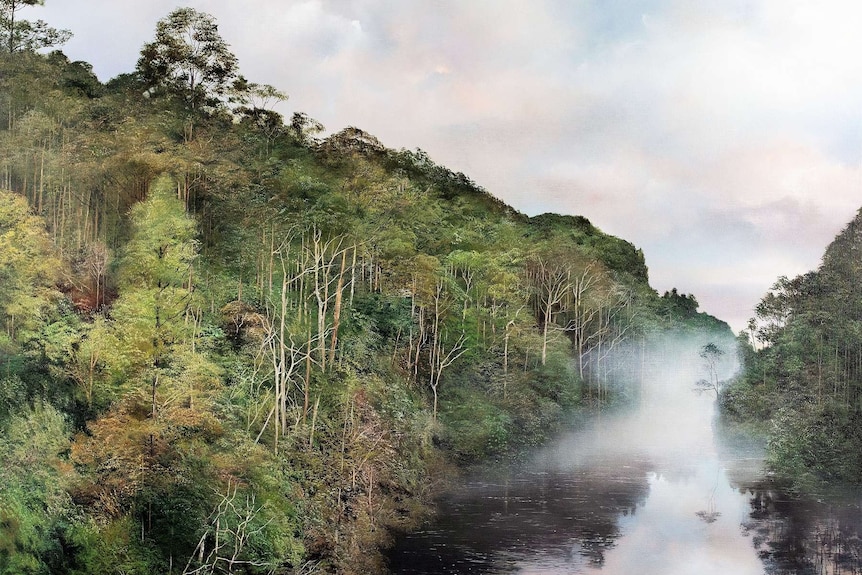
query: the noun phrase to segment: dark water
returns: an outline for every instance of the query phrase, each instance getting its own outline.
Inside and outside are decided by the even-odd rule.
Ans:
[[[795,499],[783,493],[764,472],[759,448],[750,442],[724,439],[713,420],[714,396],[699,395],[691,391],[701,365],[694,361],[690,367],[661,368],[644,383],[642,400],[635,410],[596,416],[576,430],[562,436],[523,463],[486,470],[469,478],[441,499],[437,516],[418,532],[400,537],[390,555],[390,568],[394,574],[517,574],[530,575],[596,573],[615,575],[839,574],[860,573],[862,515],[853,497],[836,503]]]

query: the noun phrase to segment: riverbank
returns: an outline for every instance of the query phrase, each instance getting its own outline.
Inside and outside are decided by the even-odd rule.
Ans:
[[[856,486],[815,480],[809,475],[801,478],[770,457],[768,444],[771,430],[769,420],[740,419],[737,412],[720,410],[716,417],[716,432],[722,439],[716,445],[725,446],[725,451],[741,450],[750,454],[751,458],[728,468],[728,476],[735,488],[749,496],[751,512],[742,526],[764,563],[767,573],[807,574],[812,573],[827,574],[854,573],[862,569],[862,491]],[[721,406],[729,400],[723,394]]]

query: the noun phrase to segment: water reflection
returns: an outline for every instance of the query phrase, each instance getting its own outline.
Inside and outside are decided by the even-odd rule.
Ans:
[[[748,498],[733,488],[713,446],[710,424],[711,400],[686,393],[682,398],[663,397],[657,392],[634,412],[597,416],[582,428],[559,439],[521,466],[496,470],[471,479],[440,502],[441,515],[426,529],[401,539],[392,555],[391,568],[397,574],[513,573],[526,574],[584,573],[598,567],[606,574],[657,574],[680,573],[727,574],[763,573],[762,565],[741,526],[748,518]]]
[[[862,573],[862,515],[859,497],[851,493],[835,494],[819,499],[802,499],[788,495],[774,480],[762,479],[749,487],[751,512],[745,527],[751,533],[755,547],[764,563],[767,573],[771,575],[833,575]]]
[[[764,565],[765,573],[772,575],[833,575],[862,573],[862,495],[855,489],[836,489],[818,496],[799,497],[788,488],[787,482],[773,476],[765,475],[759,462],[763,454],[762,449],[746,435],[719,421],[716,426],[716,445],[726,460],[729,453],[748,452],[752,457],[747,460],[729,460],[728,477],[729,483],[749,498],[749,514],[743,526]]]
[[[391,567],[395,573],[528,573],[561,572],[548,569],[604,565],[606,551],[614,546],[621,533],[619,518],[635,514],[645,501],[650,489],[647,470],[642,463],[615,470],[612,475],[584,471],[570,473],[543,468],[498,471],[496,476],[472,480],[442,500],[439,508],[445,511],[425,530],[404,538],[393,556]],[[531,571],[523,561],[528,557]]]
[[[470,478],[442,499],[439,515],[422,530],[399,538],[390,556],[391,571],[399,575],[464,574],[505,574],[540,575],[600,572],[604,575],[663,575],[686,574],[715,575],[806,574],[830,575],[862,573],[862,518],[856,498],[832,504],[792,499],[764,473],[760,445],[713,423],[714,397],[692,393],[692,383],[699,378],[699,363],[679,359],[697,356],[698,342],[680,342],[666,357],[677,357],[673,363],[657,363],[643,380],[638,408],[612,414],[602,413],[539,451],[525,463],[487,470]]]

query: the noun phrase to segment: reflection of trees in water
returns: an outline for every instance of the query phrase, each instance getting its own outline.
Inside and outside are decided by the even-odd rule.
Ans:
[[[813,565],[808,558],[804,542],[804,533],[803,516],[793,502],[779,491],[767,485],[752,486],[750,504],[752,509],[749,521],[744,524],[744,528],[751,535],[754,546],[765,565],[767,573],[775,575],[813,573]]]
[[[707,524],[712,524],[721,516],[721,512],[717,511],[715,500],[715,495],[718,485],[718,480],[716,477],[716,483],[709,495],[706,509],[696,512],[695,515]]]
[[[647,464],[634,464],[615,471],[613,476],[592,470],[563,472],[553,471],[527,472],[497,480],[472,483],[445,498],[440,507],[448,510],[421,531],[398,539],[396,550],[390,555],[392,571],[399,573],[504,573],[514,569],[519,558],[546,555],[561,563],[587,563],[595,568],[604,565],[606,552],[614,547],[621,534],[619,523],[621,517],[633,514],[645,501],[649,491]]]
[[[763,445],[739,427],[719,417],[714,423],[714,435],[719,456],[725,465],[728,478],[733,486],[741,492],[749,494],[751,510],[749,520],[743,525],[764,563],[766,572],[771,575],[862,575],[862,514],[860,494],[853,496],[834,496],[827,502],[808,500],[789,494],[787,489],[776,480],[763,477],[762,461]]]
[[[627,375],[609,386],[623,397],[640,398],[642,404],[626,413],[599,412],[568,438],[548,445],[525,464],[526,469],[501,476],[484,472],[438,502],[440,515],[419,531],[398,537],[389,557],[391,570],[400,575],[417,575],[469,573],[481,575],[526,572],[525,563],[544,573],[584,572],[583,566],[604,567],[608,551],[616,546],[622,534],[621,519],[636,513],[648,497],[652,480],[681,485],[698,479],[699,467],[691,459],[700,459],[701,439],[708,440],[696,415],[707,413],[708,406],[688,392],[689,382],[701,372],[699,350],[715,336],[685,331],[672,337],[648,338],[617,346],[619,365],[608,360],[604,377]],[[705,513],[707,519],[718,517],[713,490]],[[734,367],[729,360],[718,377],[729,378]]]
[[[750,488],[752,509],[749,521],[743,526],[752,537],[753,542],[770,575],[854,575],[862,573],[862,517],[858,503],[836,502],[829,504],[796,498],[788,495],[773,483],[762,482]]]

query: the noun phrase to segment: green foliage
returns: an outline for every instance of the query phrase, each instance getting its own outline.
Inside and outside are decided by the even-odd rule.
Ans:
[[[819,270],[791,279],[781,277],[759,304],[745,336],[749,343],[745,373],[727,392],[723,402],[727,411],[740,418],[768,418],[772,425],[768,432],[771,462],[777,470],[794,478],[801,487],[812,487],[819,483],[847,482],[855,484],[862,482],[862,464],[858,455],[862,442],[858,431],[862,415],[862,326],[860,322],[862,269],[858,266],[860,216],[856,217],[827,249]],[[749,346],[760,345],[756,352]]]
[[[193,109],[216,104],[227,92],[236,75],[237,61],[220,35],[214,18],[208,14],[189,8],[178,8],[157,23],[155,41],[145,44],[137,65],[137,71],[152,88],[162,89],[180,98]]]
[[[147,573],[200,569],[237,572],[379,572],[378,548],[390,528],[409,528],[421,514],[446,463],[500,456],[537,444],[580,408],[610,404],[632,394],[637,381],[630,362],[649,333],[672,328],[727,330],[724,324],[699,312],[693,296],[659,296],[648,286],[643,254],[631,244],[603,233],[582,216],[522,216],[462,175],[434,163],[423,151],[389,150],[372,135],[352,127],[319,141],[320,124],[298,111],[287,126],[270,105],[286,95],[243,79],[211,16],[182,7],[159,22],[154,41],[145,46],[136,70],[100,85],[87,63],[25,51],[0,59],[0,151],[8,193],[0,194],[0,423],[11,431],[29,422],[42,458],[35,464],[13,443],[2,443],[4,520],[15,549],[0,556],[20,572]],[[782,374],[764,384],[778,390],[788,374],[804,373],[806,364],[781,357]]]
[[[98,573],[122,572],[131,575],[148,575],[161,571],[162,566],[158,560],[158,553],[148,542],[139,540],[140,526],[130,516],[124,516],[100,525],[91,520],[76,523],[70,530],[70,543],[74,546],[76,565],[70,572],[74,575],[88,575]]]
[[[56,288],[63,266],[54,254],[50,239],[41,220],[29,214],[26,200],[15,194],[0,191],[0,316],[4,324],[7,346],[13,343],[25,341],[33,337],[46,317],[50,307],[59,295]]]
[[[583,247],[585,254],[597,259],[611,270],[629,275],[638,281],[646,283],[648,278],[643,252],[624,240],[603,233],[592,225],[589,220],[581,216],[564,216],[556,214],[543,214],[529,219],[530,236],[546,241],[560,240],[567,243],[572,242]]]
[[[446,426],[444,440],[458,458],[471,461],[494,455],[502,454],[512,447],[510,436],[513,432],[511,415],[500,406],[490,401],[480,391],[467,388],[459,388],[445,396],[445,409],[441,415],[441,419]]]
[[[63,415],[50,406],[39,404],[13,416],[3,425],[0,434],[0,574],[38,574],[52,572],[63,564],[63,552],[59,544],[60,535],[72,512],[72,505],[62,486],[73,474],[60,455],[68,448],[68,428]]]
[[[80,95],[89,98],[96,98],[104,95],[104,88],[93,71],[92,65],[83,61],[78,61],[70,62],[66,56],[60,51],[50,53],[49,58],[52,63],[62,69],[60,81],[60,85],[65,91],[70,92],[75,95]]]
[[[154,184],[150,195],[146,201],[135,206],[132,215],[132,236],[121,259],[119,279],[122,293],[112,310],[112,319],[121,327],[119,339],[133,358],[133,363],[160,365],[166,358],[171,346],[189,334],[187,313],[192,303],[192,265],[196,256],[195,224],[185,213],[182,205],[173,193],[171,180],[163,177]]]

